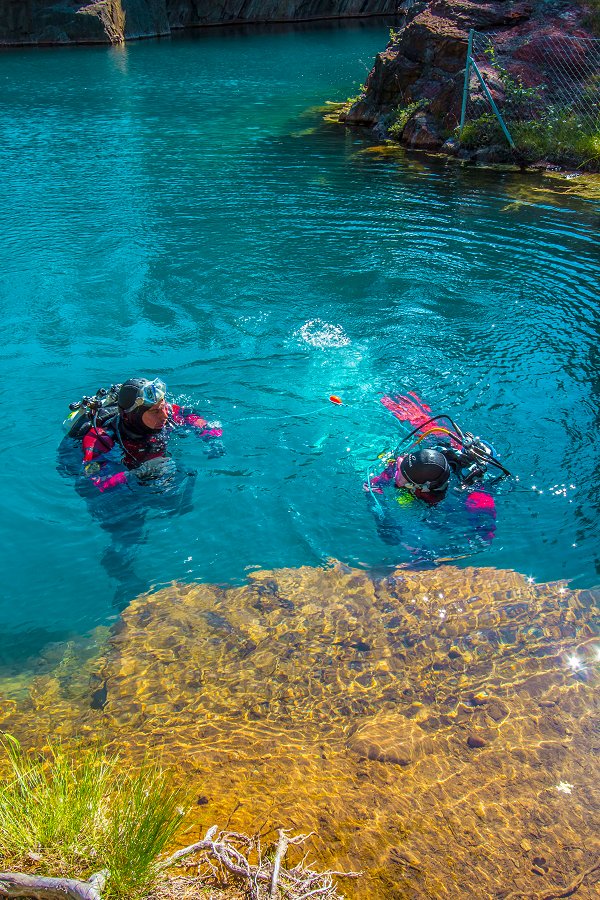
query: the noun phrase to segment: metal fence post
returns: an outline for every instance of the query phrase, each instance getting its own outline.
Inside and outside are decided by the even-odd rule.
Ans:
[[[498,109],[486,83],[476,63],[473,61],[471,63],[486,97],[490,103],[492,109],[511,148],[515,148],[514,142],[501,114]]]
[[[460,123],[459,139],[460,138],[465,122],[467,104],[469,88],[470,71],[472,60],[473,30],[472,28],[469,32],[466,62],[465,75]]]

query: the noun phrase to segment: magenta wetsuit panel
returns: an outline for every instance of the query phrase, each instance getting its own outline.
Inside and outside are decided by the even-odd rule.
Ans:
[[[133,470],[149,460],[165,456],[168,438],[175,428],[186,426],[197,430],[198,436],[206,440],[222,437],[221,427],[210,427],[204,418],[192,412],[186,412],[184,408],[176,404],[168,405],[169,418],[165,427],[156,433],[133,440],[125,431],[117,433],[117,417],[113,426],[108,422],[106,427],[92,427],[85,435],[82,442],[83,460],[85,469],[92,483],[102,492],[127,484],[127,471],[119,471],[104,476],[101,471],[106,465],[106,460],[101,459],[117,445],[123,448],[122,464],[129,470]]]

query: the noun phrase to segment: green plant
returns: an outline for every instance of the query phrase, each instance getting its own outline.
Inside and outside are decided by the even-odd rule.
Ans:
[[[597,168],[600,160],[600,130],[569,108],[549,105],[538,119],[509,121],[510,132],[515,144],[516,155],[524,162],[532,162],[543,159],[563,165]],[[460,137],[461,145],[467,149],[474,150],[486,146],[507,144],[494,114],[489,113],[465,124]]]
[[[347,97],[345,101],[343,101],[345,106],[346,104],[349,108],[360,100],[364,98],[365,94],[364,87],[361,87],[358,93],[352,96]]]
[[[587,4],[588,12],[584,19],[583,24],[587,26],[593,33],[600,36],[600,0],[588,0]]]
[[[582,140],[578,148],[580,153],[584,158],[581,167],[587,167],[596,171],[600,166],[600,132],[599,132]]]
[[[597,109],[600,98],[600,73],[595,73],[589,77],[587,81],[584,85],[584,89],[581,95],[581,102],[584,104],[589,104],[595,106]]]
[[[424,108],[427,104],[427,100],[421,99],[404,106],[398,106],[391,114],[388,126],[388,132],[393,139],[400,140],[405,127],[408,122],[416,112]]]
[[[582,165],[597,159],[599,154],[600,132],[598,126],[581,116],[572,108],[550,105],[539,119],[532,121],[515,123],[513,127],[514,136],[517,147],[529,136],[533,135],[542,146],[542,154],[550,160],[567,165]]]
[[[329,109],[326,118],[330,121],[339,121],[339,117],[349,112],[350,109],[360,100],[364,99],[365,95],[365,88],[363,84],[357,94],[346,98],[346,100],[336,103],[328,102]]]
[[[111,815],[108,822],[107,833],[108,839],[104,855],[104,864],[110,875],[104,894],[107,900],[142,897],[155,880],[160,870],[159,857],[178,830],[184,811],[181,805],[181,792],[170,786],[167,776],[159,769],[151,767],[125,777],[120,784],[118,792],[112,799]]]
[[[25,753],[16,741],[5,736],[2,743],[6,752],[7,773],[0,786],[0,853],[4,864],[30,866],[33,859],[38,871],[47,874],[87,878],[93,872],[105,869],[110,873],[103,895],[109,900],[138,900],[149,890],[159,871],[159,855],[175,835],[184,814],[182,793],[169,785],[166,774],[156,766],[145,766],[137,772],[123,771],[119,756],[107,756],[95,749],[70,752],[59,745],[50,748],[46,755]]]
[[[487,113],[476,119],[466,123],[462,130],[460,137],[461,145],[467,149],[474,150],[482,147],[500,143],[506,141],[497,119],[493,113]]]
[[[9,763],[9,776],[0,786],[0,852],[4,857],[23,858],[29,853],[43,853],[48,860],[70,868],[85,852],[88,837],[94,842],[98,834],[97,818],[114,764],[93,750],[76,760],[70,758],[59,748],[51,748],[48,758],[29,756],[23,753],[18,743],[4,741]]]

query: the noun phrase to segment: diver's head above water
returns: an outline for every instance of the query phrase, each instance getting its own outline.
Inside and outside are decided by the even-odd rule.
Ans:
[[[442,452],[430,449],[423,449],[399,458],[397,467],[395,480],[396,486],[423,493],[436,492],[441,492],[446,489],[451,471],[449,464]]]
[[[145,435],[160,431],[168,421],[168,409],[165,398],[166,386],[160,379],[131,378],[124,382],[119,389],[117,400],[120,417],[128,430],[134,434]]]

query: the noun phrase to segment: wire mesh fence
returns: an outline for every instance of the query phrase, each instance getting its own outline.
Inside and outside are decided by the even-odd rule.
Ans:
[[[483,146],[498,142],[514,148],[526,157],[547,157],[557,161],[577,164],[600,162],[600,39],[584,37],[568,37],[542,33],[515,40],[506,36],[471,32],[465,79],[461,125],[461,144]]]

